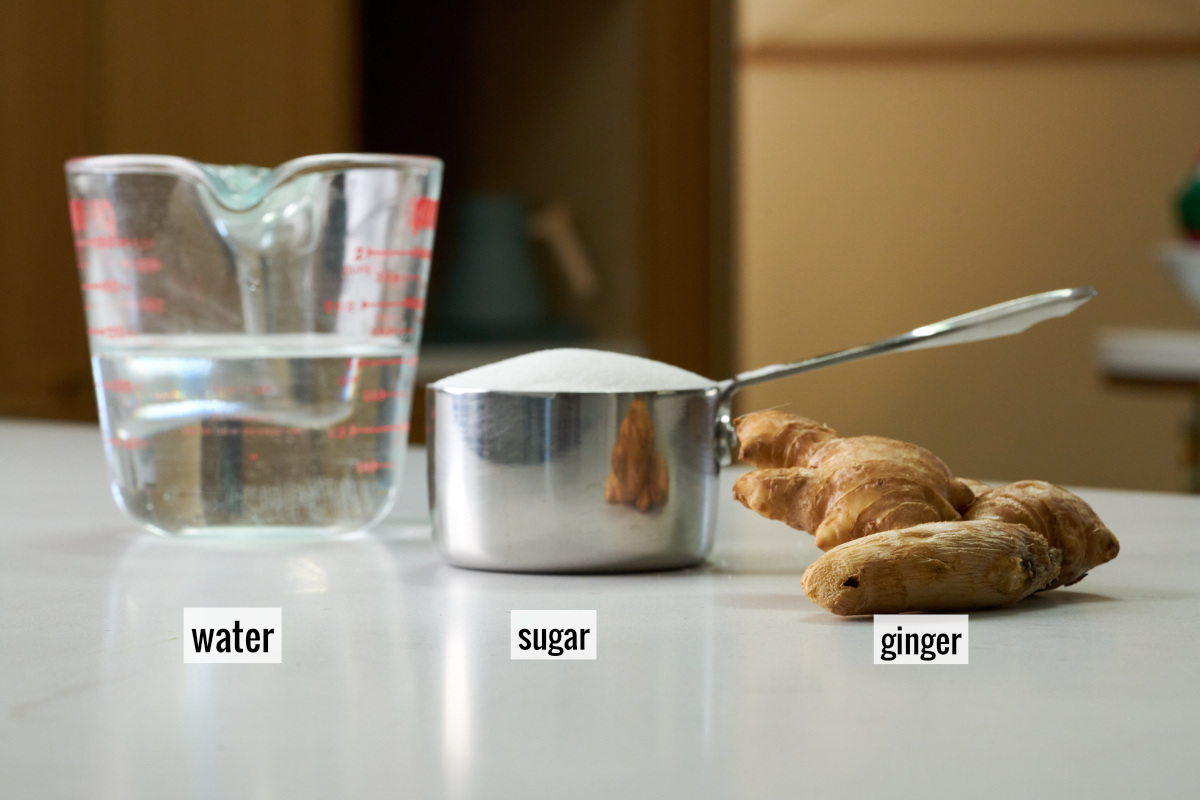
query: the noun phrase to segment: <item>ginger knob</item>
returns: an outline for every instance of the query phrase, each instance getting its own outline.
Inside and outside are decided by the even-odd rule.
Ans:
[[[991,486],[980,481],[968,478],[958,478],[959,482],[968,488],[973,494],[976,501],[985,494],[992,490]]]
[[[819,444],[804,451],[808,454],[801,464],[754,470],[740,477],[734,487],[734,497],[759,514],[815,535],[817,546],[824,550],[876,532],[930,522],[956,520],[975,498],[969,487],[954,479],[948,467],[930,451],[913,444],[875,436],[845,438],[823,438]],[[793,428],[780,421],[781,412],[763,412],[772,416],[768,426],[803,439],[796,431],[812,432],[810,421],[800,417]],[[741,429],[760,430],[768,423],[759,423],[754,414],[743,417]],[[755,452],[762,454],[776,453],[778,449],[762,444]]]
[[[832,428],[810,419],[780,411],[772,410],[748,414],[733,421],[740,445],[739,459],[758,467],[786,467],[805,466],[811,454],[825,443],[838,437]]]
[[[1093,568],[1115,558],[1119,552],[1119,542],[1087,503],[1066,489],[1043,481],[1024,480],[993,489],[978,497],[964,515],[966,519],[975,520],[989,519],[1021,524],[1044,536],[1051,545],[1063,551],[1061,572],[1046,589],[1077,583]]]
[[[1063,488],[1041,481],[1022,481],[995,489],[978,481],[957,479],[936,455],[914,444],[873,436],[841,438],[830,428],[803,417],[773,411],[747,415],[736,421],[743,459],[758,467],[735,481],[734,498],[761,515],[814,535],[817,547],[827,552],[805,572],[801,583],[808,598],[835,613],[843,615],[984,608],[1016,602],[1034,592],[1077,583],[1093,568],[1117,557],[1119,541],[1083,500]]]
[[[1002,606],[1013,603],[1049,585],[1058,574],[1063,554],[1042,536],[1021,525],[991,520],[936,522],[877,534],[838,545],[813,563],[801,577],[802,587],[808,599],[838,615],[962,610]]]

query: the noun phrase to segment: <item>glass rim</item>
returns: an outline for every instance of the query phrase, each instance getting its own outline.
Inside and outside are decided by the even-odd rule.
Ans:
[[[387,169],[433,176],[438,181],[444,166],[442,160],[428,156],[361,153],[331,153],[305,156],[286,161],[271,169],[252,165],[232,165],[210,164],[178,156],[150,154],[120,154],[76,157],[64,162],[67,176],[107,174],[159,174],[194,182],[207,188],[220,203],[231,210],[246,211],[257,207],[263,199],[281,185],[308,174],[366,169]],[[231,192],[227,190],[219,176],[219,170],[232,169],[261,171],[253,191],[244,194],[245,203],[229,203]]]

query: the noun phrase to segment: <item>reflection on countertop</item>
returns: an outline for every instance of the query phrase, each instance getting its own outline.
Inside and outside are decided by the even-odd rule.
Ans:
[[[1132,492],[1082,492],[1123,542],[1122,558],[1081,583],[998,611],[971,614],[971,664],[954,669],[878,668],[872,665],[870,620],[835,618],[804,599],[798,577],[818,554],[809,537],[744,511],[729,498],[736,469],[722,475],[715,551],[706,564],[689,570],[619,575],[524,575],[464,570],[442,564],[432,546],[423,504],[422,453],[415,451],[398,512],[375,532],[329,541],[180,541],[138,533],[113,507],[96,429],[0,423],[0,451],[23,453],[0,467],[0,768],[6,796],[126,798],[191,797],[724,797],[842,796],[847,788],[883,797],[931,763],[946,786],[971,786],[973,796],[1008,797],[1013,763],[1036,778],[1040,791],[1099,798],[1143,795],[1149,773],[1157,796],[1190,796],[1200,790],[1183,750],[1198,731],[1189,698],[1200,647],[1186,632],[1200,611],[1200,498]],[[183,664],[182,609],[205,607],[282,607],[282,664]],[[598,658],[594,661],[514,661],[509,658],[509,612],[516,609],[596,609]],[[1154,736],[1119,736],[1117,731],[1154,731]]]

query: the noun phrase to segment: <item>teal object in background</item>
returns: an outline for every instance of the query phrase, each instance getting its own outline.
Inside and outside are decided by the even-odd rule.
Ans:
[[[1193,241],[1200,240],[1200,169],[1193,169],[1184,182],[1176,196],[1178,221],[1186,238]]]
[[[443,312],[446,323],[460,333],[489,338],[515,338],[537,335],[547,327],[549,315],[545,290],[539,275],[528,227],[528,213],[523,202],[516,196],[498,193],[475,195],[464,200],[459,209],[459,237]]]

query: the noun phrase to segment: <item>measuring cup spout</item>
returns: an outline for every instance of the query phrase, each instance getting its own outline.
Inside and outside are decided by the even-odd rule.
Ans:
[[[206,164],[170,155],[123,155],[73,159],[66,164],[72,223],[81,260],[112,280],[88,280],[85,285],[105,288],[111,294],[147,294],[131,307],[126,298],[102,296],[88,327],[114,337],[136,333],[239,334],[251,337],[284,333],[333,333],[366,337],[386,335],[414,342],[424,310],[424,293],[441,183],[441,162],[434,158],[364,154],[327,154],[294,159],[274,168]]]
[[[298,177],[319,172],[335,172],[356,169],[387,169],[438,173],[438,191],[434,194],[440,194],[440,180],[441,162],[436,158],[379,154],[338,153],[307,156],[287,161],[272,169],[247,165],[212,165],[176,156],[149,154],[87,157],[70,159],[65,166],[68,176],[127,174],[160,175],[188,181],[206,188],[225,210],[242,212],[253,210],[276,188]]]

